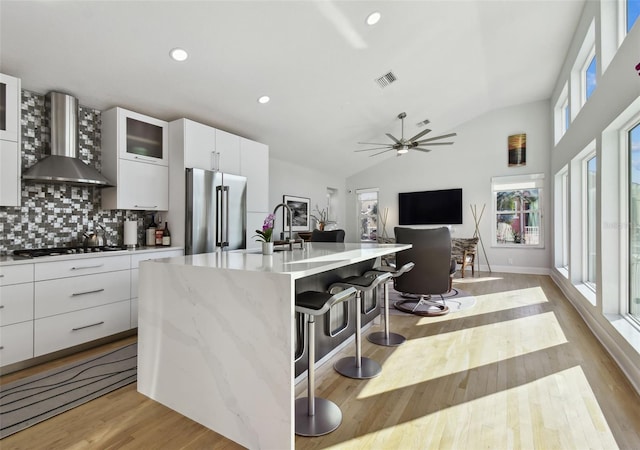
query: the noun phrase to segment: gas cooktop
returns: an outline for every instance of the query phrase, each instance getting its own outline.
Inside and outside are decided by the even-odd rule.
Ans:
[[[56,247],[32,249],[21,249],[13,250],[13,256],[16,257],[32,258],[44,256],[53,256],[89,253],[115,251],[122,250],[126,250],[126,247],[111,246],[91,247],[77,246],[79,247]]]

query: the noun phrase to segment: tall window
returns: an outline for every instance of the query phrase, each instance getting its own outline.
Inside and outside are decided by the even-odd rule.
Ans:
[[[626,27],[627,33],[629,33],[636,21],[640,15],[640,0],[626,0]]]
[[[544,177],[543,173],[530,175],[503,177],[493,177],[492,186],[494,201],[494,246],[543,247],[542,198]]]
[[[630,300],[629,311],[632,316],[640,321],[640,123],[637,123],[628,133],[629,177],[629,190],[628,194],[629,200],[629,260]]]
[[[568,167],[564,167],[555,177],[555,214],[556,230],[555,237],[556,249],[560,250],[556,253],[556,267],[568,270],[569,260],[569,192]]]
[[[586,230],[586,243],[585,247],[586,255],[586,272],[584,278],[585,283],[595,290],[596,282],[596,268],[597,258],[596,235],[596,203],[597,189],[596,185],[597,165],[597,158],[593,156],[586,160],[585,168],[586,172],[586,205],[585,212],[586,216],[585,220]]]
[[[363,242],[367,242],[376,241],[377,237],[378,211],[378,189],[361,189],[356,190],[357,198],[357,206],[358,228],[360,231],[360,240]]]
[[[562,91],[559,96],[554,109],[554,126],[555,142],[557,143],[568,130],[570,123],[570,113],[568,91],[568,83],[565,83]]]
[[[586,99],[589,99],[595,89],[596,85],[596,62],[597,62],[595,54],[594,54],[589,63],[585,71],[585,91]]]

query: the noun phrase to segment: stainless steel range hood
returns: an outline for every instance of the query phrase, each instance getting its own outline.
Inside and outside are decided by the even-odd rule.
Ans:
[[[50,155],[46,156],[24,172],[22,176],[23,180],[45,181],[52,182],[62,182],[74,184],[90,185],[100,187],[113,186],[113,184],[99,172],[78,159],[78,99],[65,93],[53,92],[46,95],[47,114],[49,118],[50,136]]]

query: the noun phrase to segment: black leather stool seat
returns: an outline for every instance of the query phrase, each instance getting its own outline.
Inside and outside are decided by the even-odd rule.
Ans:
[[[340,280],[339,284],[347,284],[360,287],[365,289],[371,287],[377,280],[375,276],[367,276],[363,275],[361,276],[353,276]]]
[[[323,309],[326,305],[328,300],[333,296],[327,292],[310,291],[306,291],[296,295],[295,306],[296,304],[296,309],[303,308],[314,311],[319,311]],[[324,313],[316,312],[315,315],[322,314]]]

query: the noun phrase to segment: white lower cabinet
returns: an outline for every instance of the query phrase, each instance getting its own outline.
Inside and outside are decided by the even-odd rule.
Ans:
[[[130,326],[130,300],[125,300],[100,306],[38,319],[34,323],[34,356],[39,356],[128,330]]]
[[[37,319],[49,316],[102,305],[130,299],[130,270],[120,271],[80,276],[72,278],[72,282],[68,279],[57,279],[35,282],[35,318]]]
[[[32,358],[34,357],[33,334],[33,320],[0,327],[0,364],[3,366]]]
[[[14,324],[20,322],[29,321],[33,320],[34,314],[34,292],[33,283],[23,283],[0,287],[0,326],[4,326]]]

